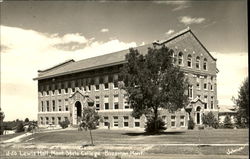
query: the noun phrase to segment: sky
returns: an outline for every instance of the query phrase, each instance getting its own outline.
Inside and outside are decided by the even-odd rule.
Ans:
[[[235,1],[229,0],[225,1],[122,1],[118,2],[112,1],[89,1],[85,2],[79,1],[7,1],[0,2],[1,12],[0,33],[1,41],[1,107],[5,114],[5,121],[19,119],[23,120],[27,117],[32,120],[37,120],[38,104],[37,81],[32,80],[38,75],[37,70],[48,68],[69,59],[79,60],[108,53],[142,45],[158,40],[162,40],[183,29],[190,27],[193,32],[207,49],[217,60],[217,67],[220,71],[217,77],[218,95],[219,105],[234,105],[230,98],[233,96],[237,97],[239,88],[244,80],[248,75],[248,68],[247,5],[246,1],[241,0]]]

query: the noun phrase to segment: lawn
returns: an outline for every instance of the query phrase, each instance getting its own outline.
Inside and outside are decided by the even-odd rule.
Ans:
[[[56,158],[59,156],[52,153],[64,153],[59,155],[60,157],[71,157],[67,153],[67,151],[72,152],[74,157],[80,156],[84,158],[91,158],[83,155],[82,154],[90,152],[99,153],[103,154],[97,157],[101,159],[111,158],[115,158],[120,155],[105,155],[106,151],[113,153],[143,153],[143,155],[138,155],[136,154],[124,156],[121,158],[166,158],[166,156],[170,156],[173,158],[247,158],[249,153],[248,149],[248,145],[244,146],[224,145],[218,146],[204,145],[206,146],[188,145],[183,144],[244,144],[248,143],[248,129],[239,129],[235,130],[229,129],[207,130],[199,130],[169,131],[155,135],[151,135],[147,134],[142,131],[126,130],[115,130],[99,129],[92,132],[95,146],[94,147],[90,146],[81,148],[82,145],[90,143],[90,137],[88,131],[67,130],[37,133],[33,135],[23,138],[22,142],[13,144],[11,143],[1,145],[0,157],[10,157],[6,155],[9,151],[18,153],[20,152],[30,154],[37,151],[49,152],[48,156],[51,156]],[[237,150],[231,155],[227,155],[228,150]],[[21,156],[12,156],[9,158],[18,158]],[[170,146],[167,144],[180,144]],[[42,158],[45,156],[39,156],[35,158]]]
[[[196,130],[176,131],[172,131],[166,132],[156,135],[148,135],[141,131],[117,130],[98,129],[93,131],[92,132],[95,144],[156,144],[163,144],[184,143],[189,144],[187,143],[206,144],[243,144],[248,143],[248,138],[249,138],[247,129],[241,129],[235,130],[229,129],[207,130]],[[35,138],[27,142],[35,143],[59,143],[78,144],[82,144],[90,141],[89,131],[65,130],[67,131],[50,132],[38,133],[25,139],[26,141],[30,138]]]

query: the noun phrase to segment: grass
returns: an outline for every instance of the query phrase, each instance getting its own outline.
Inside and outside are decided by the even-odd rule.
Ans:
[[[17,133],[5,135],[1,135],[0,138],[0,142],[2,142],[2,141],[10,139],[20,135],[24,134],[24,132],[19,132],[21,133]]]
[[[38,150],[49,151],[53,150],[58,151],[63,151],[72,150],[80,153],[84,151],[100,152],[104,153],[105,151],[118,152],[124,152],[128,153],[132,151],[139,152],[143,152],[142,158],[149,156],[149,158],[165,158],[166,155],[184,155],[179,158],[183,158],[189,155],[203,156],[215,155],[229,156],[233,158],[233,155],[227,155],[227,151],[241,148],[243,146],[204,146],[200,147],[196,146],[186,146],[181,144],[193,144],[191,143],[202,144],[244,144],[248,143],[249,136],[248,133],[248,129],[239,129],[235,130],[231,129],[203,130],[170,131],[169,131],[154,135],[147,134],[142,131],[126,130],[116,130],[99,129],[92,131],[95,146],[88,146],[84,148],[80,148],[81,145],[88,144],[90,143],[89,131],[66,130],[53,132],[45,132],[39,133],[23,138],[22,142],[17,144],[3,144],[0,148],[0,154],[4,154],[10,150],[28,152],[33,152]],[[245,157],[249,154],[248,150],[249,146],[245,146],[241,150],[232,154],[238,158]],[[116,158],[116,156],[100,156],[97,158]],[[163,144],[174,144],[172,143],[180,144],[179,146],[169,146]],[[218,158],[215,156],[209,156],[212,158]],[[92,158],[92,157],[81,156],[81,157]],[[43,156],[39,156],[38,158],[43,158]],[[136,156],[136,158],[140,158],[140,156]],[[67,156],[60,156],[61,157],[69,157]],[[6,156],[0,155],[0,157]],[[15,159],[15,156],[11,157]],[[53,156],[57,158],[58,156]]]
[[[241,129],[235,130],[229,129],[207,130],[189,130],[178,132],[165,132],[160,134],[154,135],[149,135],[141,131],[136,131],[138,132],[133,131],[123,130],[113,130],[99,129],[92,132],[95,144],[156,144],[160,144],[181,143],[185,143],[208,144],[243,144],[248,143],[248,138],[249,138],[247,129]],[[90,142],[89,131],[66,130],[68,131],[49,132],[39,133],[24,139],[27,140],[30,138],[35,138],[28,142],[35,143],[56,143],[81,144]]]

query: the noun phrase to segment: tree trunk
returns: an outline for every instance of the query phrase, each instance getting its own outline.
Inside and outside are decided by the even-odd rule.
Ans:
[[[154,127],[156,133],[157,131],[157,126],[158,112],[158,108],[157,106],[154,110]]]
[[[91,143],[92,147],[94,144],[93,145],[93,140],[92,136],[91,129],[88,130],[90,131]]]

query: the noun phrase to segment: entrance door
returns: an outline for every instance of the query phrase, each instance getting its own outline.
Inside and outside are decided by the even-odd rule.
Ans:
[[[201,119],[200,112],[201,108],[198,106],[196,110],[196,124],[201,124]]]
[[[78,125],[80,119],[82,116],[82,106],[80,102],[78,100],[75,104],[75,105],[76,110],[75,108],[76,112],[75,115],[76,113],[76,121]]]

